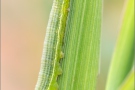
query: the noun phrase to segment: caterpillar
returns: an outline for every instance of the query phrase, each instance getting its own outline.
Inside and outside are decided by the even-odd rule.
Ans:
[[[62,51],[62,46],[66,24],[67,19],[69,10],[69,4],[70,0],[54,0],[53,3],[52,9],[51,10],[49,19],[46,32],[46,36],[45,37],[43,51],[41,60],[41,64],[39,73],[37,83],[35,87],[35,90],[58,90],[58,86],[57,79],[58,75],[60,75],[62,74],[62,70],[60,66],[60,60],[63,56],[64,55]]]

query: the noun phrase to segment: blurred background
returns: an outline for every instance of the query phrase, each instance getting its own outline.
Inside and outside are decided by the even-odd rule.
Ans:
[[[40,62],[45,34],[46,29],[50,11],[51,9],[52,4],[52,0],[1,0],[1,90],[34,90],[34,89],[37,79],[40,66]],[[101,47],[100,70],[100,74],[98,78],[97,89],[95,90],[104,90],[108,71],[110,63],[118,35],[119,31],[120,24],[122,16],[123,8],[124,4],[124,0],[104,0],[103,5],[103,17],[102,30]]]

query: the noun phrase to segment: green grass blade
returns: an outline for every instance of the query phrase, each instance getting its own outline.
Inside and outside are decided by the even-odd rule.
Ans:
[[[134,78],[135,80],[134,75],[135,71],[134,73],[133,69],[131,73],[130,71],[130,73],[122,85],[119,90],[134,90],[135,89],[134,86]]]
[[[101,23],[101,18],[102,4],[102,0],[70,0],[70,4],[69,13],[67,21],[66,29],[65,33],[63,50],[64,54],[64,57],[61,62],[62,67],[62,71],[63,71],[62,75],[58,78],[59,90],[95,90],[96,82],[98,73],[98,69],[100,45],[100,41]]]
[[[127,75],[131,69],[133,64],[134,52],[134,0],[128,0],[127,5],[125,12],[120,33],[116,47],[115,51],[113,56],[111,65],[108,77],[107,85],[106,86],[106,90],[117,90],[119,86],[120,86]]]

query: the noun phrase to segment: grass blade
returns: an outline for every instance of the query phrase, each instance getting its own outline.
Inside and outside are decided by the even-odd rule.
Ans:
[[[135,89],[134,86],[134,73],[135,73],[132,69],[132,73],[131,71],[130,73],[122,85],[119,90],[134,90]]]
[[[67,22],[64,40],[64,44],[63,48],[64,56],[63,60],[61,62],[63,74],[59,77],[58,82],[59,86],[59,90],[95,90],[96,81],[98,73],[98,69],[100,44],[100,40],[101,24],[101,18],[102,4],[102,0],[70,0],[70,4],[69,13],[68,17]]]
[[[106,90],[117,90],[119,86],[120,86],[128,74],[131,69],[133,65],[134,51],[134,0],[128,0],[127,5],[125,12],[120,33],[116,47],[115,51],[113,56],[111,65],[108,77],[107,85],[106,86]]]

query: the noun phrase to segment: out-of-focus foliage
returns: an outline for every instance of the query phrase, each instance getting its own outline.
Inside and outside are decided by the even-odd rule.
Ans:
[[[135,76],[135,74],[134,70],[132,70],[123,83],[120,87],[119,90],[134,90],[135,88],[134,84],[135,82],[134,83],[135,78],[134,74]]]
[[[127,76],[133,66],[134,54],[134,0],[128,0],[126,6],[124,16],[122,22],[121,30],[120,33],[117,43],[114,53],[112,60],[110,69],[108,78],[107,83],[106,90],[117,90],[118,88],[123,82]]]

